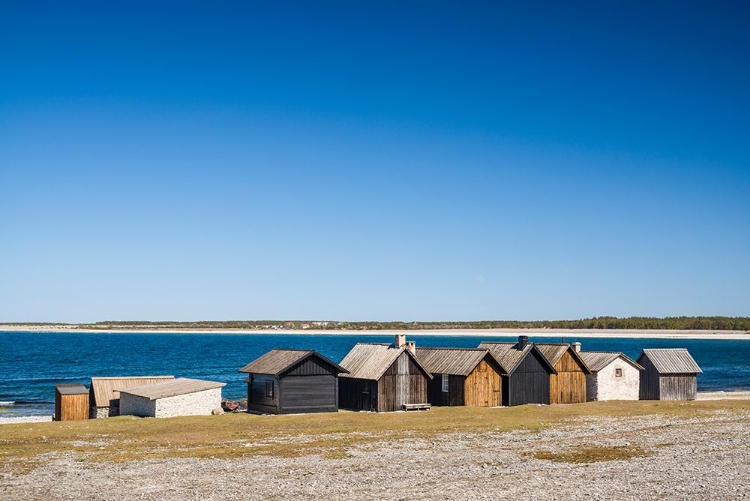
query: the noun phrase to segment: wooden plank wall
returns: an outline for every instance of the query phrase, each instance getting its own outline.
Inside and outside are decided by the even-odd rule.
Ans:
[[[640,379],[640,388],[639,395],[641,400],[660,400],[660,390],[659,375],[656,369],[647,357],[640,358],[638,363],[642,365],[645,370],[641,372]]]
[[[59,409],[56,415],[58,421],[79,420],[85,420],[89,418],[89,396],[88,392],[83,394],[67,395],[60,395],[60,400]]]
[[[251,381],[248,384],[248,410],[252,410],[267,413],[279,413],[279,384],[277,379],[273,376],[258,374],[260,375],[252,375]],[[274,397],[270,398],[266,396],[266,382],[272,382],[274,385]]]
[[[550,404],[550,376],[542,363],[538,357],[541,356],[532,350],[522,361],[512,375],[508,377],[507,390],[503,386],[504,405],[523,405],[529,403],[533,403]]]
[[[345,378],[339,378],[339,407],[347,409],[370,411],[377,411],[379,406],[378,395],[379,384],[375,381],[343,377]]]
[[[661,400],[695,400],[697,391],[697,379],[695,375],[685,374],[677,374],[673,375],[662,375],[660,379],[660,396]]]
[[[558,374],[550,374],[550,404],[565,404],[586,402],[586,381],[585,374],[582,367],[573,357],[568,350],[560,359],[554,367]]]
[[[336,412],[338,408],[337,387],[337,377],[330,374],[325,375],[305,376],[291,376],[280,378],[280,413],[323,412]]]
[[[394,362],[378,382],[378,394],[377,411],[382,412],[401,410],[403,404],[420,403],[427,403],[427,378],[409,355],[405,351]]]
[[[463,403],[454,405],[462,405],[480,407],[487,407],[500,406],[502,403],[502,384],[501,377],[498,371],[485,360],[482,360],[478,366],[466,378],[461,392]]]

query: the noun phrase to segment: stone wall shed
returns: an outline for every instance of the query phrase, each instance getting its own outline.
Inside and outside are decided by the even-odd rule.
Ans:
[[[120,414],[147,417],[169,417],[199,415],[210,415],[213,410],[221,407],[221,389],[227,383],[183,378],[179,378],[171,380],[120,390]]]
[[[620,352],[588,351],[582,351],[578,353],[592,373],[586,376],[586,393],[587,401],[632,400],[638,400],[640,389],[640,375],[643,367]]]
[[[173,380],[175,376],[136,376],[114,377],[92,377],[89,393],[90,418],[102,418],[119,416],[120,396],[119,390],[161,382],[168,380]]]
[[[338,408],[338,386],[339,374],[348,372],[324,356],[312,350],[273,349],[238,371],[249,374],[245,381],[248,385],[248,411],[278,414],[322,412],[336,412]]]
[[[636,362],[645,368],[641,375],[640,384],[640,399],[647,400],[695,400],[697,392],[697,374],[703,372],[686,349],[682,348],[675,349],[644,349]]]

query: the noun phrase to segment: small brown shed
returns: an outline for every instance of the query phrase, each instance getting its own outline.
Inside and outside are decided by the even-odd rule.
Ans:
[[[59,384],[55,386],[55,412],[54,421],[85,420],[89,418],[89,391],[83,384]]]
[[[681,348],[673,349],[644,349],[637,361],[644,369],[640,377],[640,400],[695,400],[697,395],[697,374],[703,372],[686,349]]]
[[[550,404],[559,404],[582,403],[586,402],[586,375],[591,373],[589,369],[574,348],[569,344],[543,343],[535,343],[545,357],[554,368],[556,373],[550,374]]]
[[[373,344],[357,343],[339,365],[349,373],[339,375],[339,407],[348,409],[384,412],[422,408],[429,408],[427,393],[427,381],[432,379],[432,375],[422,365],[416,357],[414,344],[406,342],[404,335],[397,335],[394,344]]]
[[[428,381],[428,400],[430,404],[440,406],[458,406],[493,407],[502,405],[502,392],[501,369],[497,362],[486,349],[460,348],[416,348],[417,357],[424,367],[433,375],[433,379]]]

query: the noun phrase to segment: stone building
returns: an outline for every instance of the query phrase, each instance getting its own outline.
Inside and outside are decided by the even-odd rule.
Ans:
[[[183,378],[120,390],[120,414],[147,417],[167,417],[201,415],[210,415],[214,409],[220,408],[222,396],[221,389],[227,383]]]

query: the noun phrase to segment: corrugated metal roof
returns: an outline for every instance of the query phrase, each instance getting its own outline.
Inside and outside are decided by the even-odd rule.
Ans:
[[[171,380],[142,386],[120,390],[121,393],[143,397],[152,400],[174,396],[188,394],[223,387],[227,383],[184,378],[179,378]]]
[[[638,360],[639,363],[644,356],[648,358],[660,374],[693,374],[702,373],[702,371],[689,353],[687,349],[681,348],[673,348],[671,349],[644,349]]]
[[[643,367],[622,353],[618,352],[590,351],[582,351],[577,353],[592,372],[597,372],[603,369],[615,360],[619,358],[639,370],[643,370]]]
[[[428,371],[435,374],[446,374],[453,375],[468,376],[486,356],[490,352],[485,349],[459,348],[432,348],[427,347],[416,349],[417,358]]]
[[[174,379],[174,376],[139,376],[135,377],[97,377],[91,378],[91,386],[94,396],[94,400],[89,404],[96,407],[110,407],[110,400],[120,398],[119,390]]]
[[[273,349],[247,365],[237,372],[260,374],[279,375],[291,367],[311,356],[315,356],[343,372],[346,372],[346,370],[322,355],[313,350]]]
[[[396,348],[391,344],[379,344],[357,343],[341,362],[339,365],[348,371],[348,374],[341,374],[340,377],[348,377],[360,379],[379,380],[385,372],[405,350],[425,372],[429,378],[433,378],[431,374],[405,347]]]

